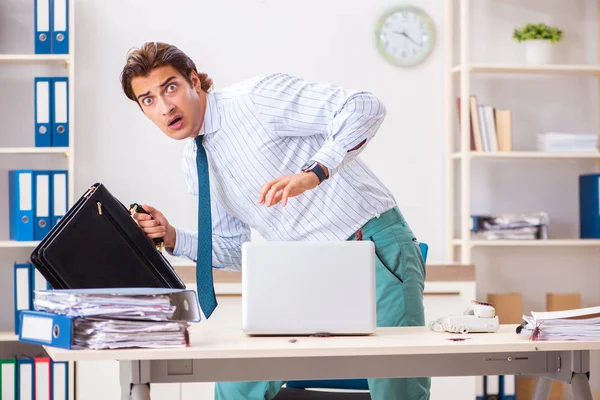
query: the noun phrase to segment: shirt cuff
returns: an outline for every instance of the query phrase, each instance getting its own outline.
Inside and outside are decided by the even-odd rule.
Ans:
[[[173,250],[173,256],[186,256],[192,260],[196,260],[197,244],[197,240],[192,232],[188,232],[177,228],[175,228],[176,236],[175,246]]]
[[[328,142],[310,159],[320,163],[327,167],[329,173],[329,177],[333,176],[340,165],[343,161],[347,153],[346,149],[342,146],[334,142]]]

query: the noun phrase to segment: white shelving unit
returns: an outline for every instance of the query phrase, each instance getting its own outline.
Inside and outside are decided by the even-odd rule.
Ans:
[[[500,246],[523,247],[535,247],[554,246],[571,247],[600,246],[600,240],[588,239],[549,239],[547,240],[470,240],[468,244],[472,247],[496,247]],[[461,239],[455,239],[451,242],[453,246],[462,246],[462,242]]]
[[[4,241],[0,241],[0,248],[33,248],[37,246],[39,242],[37,241],[17,241],[8,240]]]
[[[589,160],[594,167],[600,159],[600,153],[589,152],[555,153],[528,151],[496,152],[479,152],[471,151],[470,142],[470,106],[460,107],[460,136],[459,151],[455,151],[456,125],[456,97],[454,93],[454,81],[458,76],[461,104],[469,104],[472,74],[527,74],[600,76],[600,65],[569,64],[532,65],[470,63],[470,22],[469,8],[471,0],[445,0],[445,48],[447,49],[444,62],[446,88],[445,119],[447,145],[446,180],[446,262],[470,264],[472,260],[472,250],[476,247],[494,247],[507,246],[516,247],[561,246],[569,247],[600,246],[600,240],[594,240],[571,238],[556,238],[545,240],[472,240],[471,235],[471,211],[472,173],[475,163],[484,162],[485,159],[504,160],[510,161],[518,159],[542,162],[546,160]],[[454,14],[456,5],[458,7],[459,23],[458,28],[460,55],[458,63],[454,63],[454,31],[455,27]],[[455,205],[455,182],[460,182],[460,201]],[[454,217],[457,213],[461,216],[458,225],[458,238],[456,234],[456,226]],[[461,251],[457,258],[457,248]]]
[[[546,152],[524,151],[498,152],[477,152],[471,151],[466,154],[455,152],[450,154],[450,158],[454,159],[475,158],[484,159],[482,158],[499,159],[529,159],[527,158],[536,159],[544,158],[549,159],[600,159],[600,153],[568,152]]]
[[[547,65],[516,65],[470,64],[466,63],[454,66],[450,69],[451,74],[461,74],[465,72],[469,73],[490,74],[553,74],[586,75],[596,75],[600,74],[600,65],[594,65],[555,64]]]
[[[23,65],[28,66],[62,66],[66,72],[63,76],[68,76],[68,106],[69,128],[69,147],[0,147],[0,160],[4,157],[14,157],[20,155],[49,155],[53,157],[63,157],[65,165],[64,169],[68,171],[68,207],[72,206],[74,202],[75,148],[75,134],[76,130],[75,107],[75,14],[74,5],[75,1],[71,0],[68,4],[69,54],[0,54],[0,70],[5,66]],[[23,249],[32,250],[38,245],[39,241],[24,241],[0,240],[0,252],[15,249]],[[69,398],[75,400],[77,397],[75,381],[76,371],[76,364],[70,361],[68,378],[69,384],[68,388]],[[0,331],[0,343],[19,345],[18,336],[12,331]],[[32,12],[31,17],[31,29],[34,29],[34,17]],[[2,188],[3,195],[8,196],[8,188]],[[13,303],[3,305],[12,311]]]
[[[67,55],[59,54],[0,54],[0,63],[27,63],[31,64],[48,63],[63,63],[66,65],[70,64],[72,59],[71,56],[73,53]]]
[[[58,64],[63,66],[67,72],[69,82],[68,86],[69,94],[69,147],[0,147],[0,155],[37,154],[55,154],[64,156],[66,159],[66,169],[68,172],[68,200],[69,208],[74,202],[74,164],[75,120],[74,104],[75,98],[75,68],[74,57],[75,53],[74,38],[74,1],[69,1],[69,54],[0,54],[0,68],[6,64]],[[35,247],[39,242],[0,241],[0,248],[17,247]]]
[[[14,147],[12,148],[0,148],[0,154],[62,154],[69,158],[70,154],[70,147]]]
[[[0,332],[0,342],[14,342],[18,341],[18,336],[12,332]]]

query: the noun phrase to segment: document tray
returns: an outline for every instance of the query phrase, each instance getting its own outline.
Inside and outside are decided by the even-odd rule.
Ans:
[[[109,192],[103,184],[96,183],[72,206],[58,224],[53,227],[31,254],[31,262],[46,279],[53,289],[109,288],[138,287],[171,288],[182,289],[186,287],[170,264],[137,225],[124,205]]]

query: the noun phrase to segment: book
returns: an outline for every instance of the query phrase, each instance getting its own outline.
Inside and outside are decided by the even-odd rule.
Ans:
[[[476,95],[469,95],[468,114],[470,151],[482,152],[495,152],[502,151],[507,152],[512,151],[511,111],[507,109],[499,109],[489,104],[484,104],[480,102]],[[462,106],[461,101],[461,97],[456,97],[456,106],[458,121],[458,150],[460,146],[462,132],[461,115]]]

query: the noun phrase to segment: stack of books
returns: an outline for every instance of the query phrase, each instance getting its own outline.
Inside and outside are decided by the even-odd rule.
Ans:
[[[468,100],[470,140],[471,146],[471,151],[495,152],[508,152],[512,151],[512,123],[511,110],[507,109],[499,108],[489,104],[482,104],[475,95],[471,95]],[[459,127],[459,133],[461,128],[460,111],[462,106],[460,97],[456,98]]]
[[[582,308],[563,311],[545,312],[531,312],[531,316],[523,315],[523,322],[517,330],[521,334],[528,335],[531,341],[564,340],[578,341],[595,340],[600,340],[600,307],[594,307]]]
[[[199,308],[195,292],[190,290],[139,288],[130,289],[95,289],[49,290],[36,291],[34,306],[35,311],[22,311],[20,317],[20,329],[19,340],[27,342],[65,348],[85,349],[154,348],[170,348],[185,347],[189,345],[188,323],[200,320]]]
[[[595,134],[573,133],[551,132],[548,132],[537,135],[537,150],[541,152],[598,152],[598,136]]]
[[[549,218],[547,214],[543,212],[535,213],[506,213],[479,215],[472,215],[471,220],[472,239],[499,240],[510,240],[514,239],[519,240],[548,239],[548,232]]]

